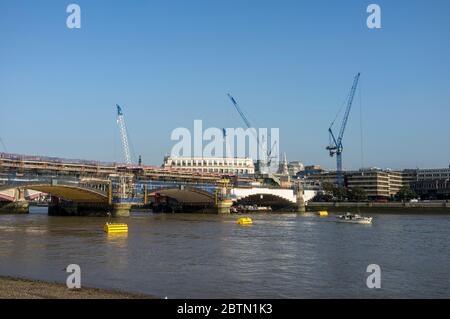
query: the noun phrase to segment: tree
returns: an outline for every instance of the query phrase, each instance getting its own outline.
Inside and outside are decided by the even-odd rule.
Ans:
[[[337,199],[341,201],[345,199],[347,195],[347,191],[345,187],[343,186],[335,186],[333,190],[333,196]]]
[[[347,196],[347,189],[343,186],[334,185],[334,184],[328,182],[324,182],[323,184],[322,182],[323,195],[319,198],[323,199],[326,198],[330,200],[334,200],[343,201]]]
[[[364,189],[360,187],[349,188],[349,199],[355,201],[363,201],[367,199],[367,195]]]
[[[406,201],[410,200],[417,197],[416,193],[409,187],[411,186],[402,186],[398,192],[397,191],[396,198],[398,198],[399,200]]]
[[[333,196],[330,194],[323,192],[318,192],[314,197],[312,200],[314,202],[331,202],[333,200]]]
[[[323,191],[328,194],[334,194],[334,190],[335,186],[331,183],[327,182],[323,182],[322,187]]]

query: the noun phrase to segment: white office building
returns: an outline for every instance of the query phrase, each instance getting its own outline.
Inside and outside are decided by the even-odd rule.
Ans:
[[[216,157],[178,157],[166,156],[164,159],[163,168],[169,168],[182,169],[199,172],[221,173],[226,174],[246,175],[255,173],[255,167],[251,158],[238,158]]]
[[[431,169],[418,169],[417,172],[417,179],[418,181],[437,180],[443,180],[450,179],[450,165],[449,168]]]

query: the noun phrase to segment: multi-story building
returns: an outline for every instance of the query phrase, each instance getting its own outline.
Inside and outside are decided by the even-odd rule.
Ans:
[[[253,161],[249,158],[238,158],[206,157],[178,157],[166,156],[164,159],[163,168],[169,168],[182,169],[192,171],[203,172],[222,173],[226,174],[227,173],[239,175],[249,175],[255,173],[255,167]]]
[[[411,182],[411,187],[421,199],[450,199],[450,165],[449,168],[431,169],[417,169],[417,176],[415,181]]]
[[[434,169],[418,169],[417,172],[417,181],[422,181],[439,180],[443,180],[450,179],[450,164],[448,168]]]
[[[305,178],[306,181],[313,182],[317,182],[323,185],[324,183],[329,184],[333,184],[333,185],[337,184],[337,176],[336,172],[332,171],[334,172],[323,172],[318,174],[314,174],[308,175]]]
[[[402,171],[388,171],[389,183],[389,196],[395,196],[404,185],[403,175]]]
[[[398,171],[375,169],[366,169],[355,172],[350,172],[346,173],[347,186],[350,188],[358,187],[364,189],[369,199],[374,199],[389,198],[395,195],[403,185],[403,181],[402,172]]]
[[[415,192],[419,198],[424,199],[433,199],[437,200],[444,199],[450,199],[450,179],[437,179],[435,180],[426,180],[416,181],[412,183],[411,187]]]
[[[407,185],[411,187],[411,186],[413,183],[413,182],[417,181],[418,176],[417,174],[418,170],[416,169],[404,169],[402,172],[403,181],[403,185]]]
[[[304,166],[304,169],[299,171],[296,175],[300,177],[303,177],[315,175],[319,175],[328,172],[319,165],[310,165],[308,166]]]
[[[289,174],[290,176],[294,176],[301,171],[303,171],[305,168],[303,164],[301,162],[297,161],[292,161],[288,163],[288,168]]]

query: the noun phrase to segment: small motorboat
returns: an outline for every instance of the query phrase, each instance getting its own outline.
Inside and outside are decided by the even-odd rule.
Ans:
[[[336,221],[341,222],[351,223],[364,224],[372,224],[373,217],[365,217],[358,214],[355,214],[347,213],[343,215],[338,215]]]
[[[271,212],[272,210],[273,209],[269,206],[265,206],[249,205],[240,205],[237,207],[237,212],[240,213],[250,213],[267,212]]]

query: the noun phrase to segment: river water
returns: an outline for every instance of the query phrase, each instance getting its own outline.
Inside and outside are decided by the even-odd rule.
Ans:
[[[29,215],[0,215],[0,275],[55,281],[64,283],[68,274],[64,271],[68,264],[80,264],[82,286],[110,288],[171,298],[379,298],[389,297],[408,298],[450,298],[450,215],[370,214],[375,217],[373,225],[363,225],[336,223],[333,216],[325,217],[290,214],[260,214],[251,216],[255,224],[241,227],[235,223],[237,215],[224,216],[196,214],[156,214],[135,211],[130,218],[112,220],[129,224],[129,234],[109,235],[103,232],[103,224],[112,219],[96,217],[49,217],[44,208],[33,208]],[[381,269],[381,289],[369,289],[366,284],[368,264],[378,264]]]

